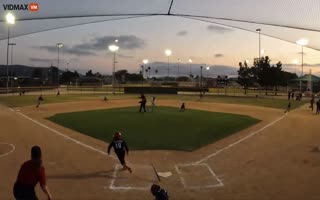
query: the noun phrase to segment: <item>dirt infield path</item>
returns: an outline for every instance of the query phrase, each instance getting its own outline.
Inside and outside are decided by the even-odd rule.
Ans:
[[[244,130],[225,139],[190,153],[170,151],[133,151],[129,157],[129,162],[138,166],[154,164],[158,171],[173,171],[173,176],[162,181],[161,185],[168,189],[173,199],[210,199],[229,200],[300,199],[320,199],[320,193],[317,187],[320,183],[319,175],[320,165],[320,153],[311,152],[313,146],[319,146],[319,139],[320,117],[313,115],[304,107],[289,114],[280,121],[265,129],[248,139],[204,161],[224,183],[224,187],[204,188],[212,180],[202,176],[210,176],[200,167],[194,167],[194,173],[184,178],[187,185],[198,184],[201,189],[187,189],[181,182],[181,178],[175,169],[175,164],[187,164],[202,160],[207,156],[225,147],[238,141],[253,132],[262,128],[284,115],[282,110],[262,108],[248,106],[210,103],[186,102],[189,108],[232,113],[246,114],[262,120],[262,122],[248,129]],[[136,173],[131,177],[123,171],[115,181],[113,177],[115,167],[117,163],[113,158],[107,158],[105,154],[106,143],[75,132],[46,120],[45,118],[56,113],[137,105],[135,100],[119,100],[106,103],[100,101],[78,102],[44,105],[37,110],[33,107],[16,108],[12,111],[5,107],[0,106],[0,119],[2,127],[0,137],[0,155],[10,151],[11,147],[2,143],[14,144],[15,149],[12,153],[0,158],[1,171],[0,194],[0,199],[12,199],[11,191],[19,168],[22,162],[29,158],[29,149],[36,144],[43,148],[44,162],[48,177],[48,182],[55,199],[140,199],[152,199],[148,191],[142,191],[129,189],[123,190],[116,190],[110,189],[111,181],[115,186],[127,183],[138,185],[141,181],[154,182],[151,176],[143,177],[143,173],[137,166]],[[158,101],[158,105],[179,106],[180,101]],[[84,146],[89,144],[94,150]],[[201,175],[192,178],[193,174]],[[66,137],[73,137],[73,141]]]

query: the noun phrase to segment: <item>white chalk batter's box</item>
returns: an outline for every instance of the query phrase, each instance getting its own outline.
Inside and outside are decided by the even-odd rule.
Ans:
[[[189,189],[193,189],[210,188],[221,187],[223,186],[223,182],[216,175],[208,164],[204,163],[200,164],[183,164],[177,165],[175,166],[176,170],[180,177],[181,182],[184,186],[185,188]]]
[[[126,170],[122,170],[123,167],[121,165],[117,164],[114,169],[113,175],[113,179],[112,179],[110,184],[109,189],[116,190],[150,190],[152,183],[157,182],[157,177],[153,168],[152,165],[130,165],[134,173],[130,173]]]

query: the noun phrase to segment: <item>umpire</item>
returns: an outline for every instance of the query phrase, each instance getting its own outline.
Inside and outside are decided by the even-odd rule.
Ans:
[[[146,105],[147,101],[145,96],[142,92],[140,97],[141,101],[139,101],[140,105],[139,113],[140,111],[141,113],[143,108],[144,112],[146,112]]]

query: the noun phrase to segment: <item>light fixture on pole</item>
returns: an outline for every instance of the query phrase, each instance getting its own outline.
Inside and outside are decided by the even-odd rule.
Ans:
[[[302,55],[301,68],[301,78],[304,74],[304,46],[307,45],[308,45],[309,41],[306,39],[303,38],[295,42],[297,43],[297,44],[301,46],[302,50],[301,55]],[[302,90],[302,81],[300,81],[300,93]]]
[[[261,29],[260,28],[255,30],[258,32],[259,36],[259,62],[261,58]]]
[[[148,59],[144,59],[143,62],[146,66],[149,62],[149,60]]]
[[[6,18],[6,22],[8,25],[8,30],[7,47],[7,62],[6,68],[7,78],[6,85],[7,95],[9,92],[9,68],[8,70],[9,66],[8,67],[9,63],[9,51],[10,35],[10,25],[16,24],[15,23],[15,16],[11,13],[10,12],[4,17]]]
[[[170,74],[169,64],[170,66],[169,58],[172,54],[172,51],[170,49],[166,49],[165,52],[166,57],[167,55],[168,60],[168,64],[167,68],[168,72],[168,79]]]
[[[108,49],[109,47],[109,49],[113,54],[113,64],[112,77],[112,81],[113,95],[115,92],[115,75],[116,59],[116,53],[119,49],[119,47],[115,45],[109,45]]]

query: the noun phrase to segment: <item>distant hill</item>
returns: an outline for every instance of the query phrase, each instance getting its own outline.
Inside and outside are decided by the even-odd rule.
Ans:
[[[9,65],[8,69],[10,74],[10,72],[14,72],[15,76],[22,76],[31,77],[33,72],[35,68],[35,67],[26,66],[22,65]],[[7,66],[5,65],[0,65],[0,76],[6,76],[7,72]]]

